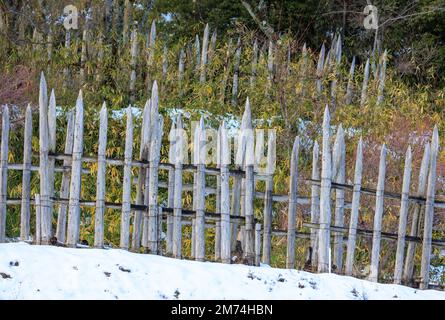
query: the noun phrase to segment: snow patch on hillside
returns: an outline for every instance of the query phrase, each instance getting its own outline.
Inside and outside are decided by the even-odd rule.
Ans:
[[[314,274],[296,270],[275,269],[267,266],[253,267],[242,265],[226,265],[218,263],[189,261],[144,254],[138,254],[116,249],[103,250],[97,249],[74,249],[49,246],[34,246],[23,243],[0,244],[0,299],[355,299],[445,299],[445,292],[432,290],[422,291],[403,286],[378,284],[353,278],[331,274]]]

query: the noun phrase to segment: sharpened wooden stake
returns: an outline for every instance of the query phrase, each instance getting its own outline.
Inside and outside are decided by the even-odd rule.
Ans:
[[[175,142],[174,147],[175,151],[174,168],[174,182],[175,184],[174,189],[173,232],[173,256],[176,258],[182,258],[182,168],[184,157],[184,152],[187,152],[184,149],[184,142],[183,129],[181,115],[178,115],[175,134],[176,134]]]
[[[420,168],[418,181],[417,196],[420,197],[425,197],[428,174],[429,161],[430,157],[430,145],[428,142],[425,146]],[[414,262],[414,257],[416,249],[416,242],[408,242],[407,250],[404,268],[403,279],[406,284],[410,284],[413,280]],[[419,223],[422,219],[421,218],[421,213],[424,208],[421,204],[416,203],[414,206],[412,221],[411,225],[410,236],[417,237],[420,231],[420,227]]]
[[[20,238],[23,241],[29,240],[30,234],[30,194],[31,192],[30,187],[31,171],[32,149],[32,109],[30,104],[28,104],[25,115],[24,141],[23,156],[22,190],[21,211]]]
[[[199,126],[196,127],[195,134],[196,140],[198,143],[194,144],[194,163],[197,167],[196,178],[196,217],[195,232],[196,236],[195,251],[195,259],[198,261],[204,261],[205,255],[205,171],[206,149],[206,135],[203,118],[201,118]]]
[[[0,163],[0,243],[6,242],[6,231],[7,197],[8,166],[9,139],[10,124],[9,107],[5,105],[2,110],[2,131],[1,140]]]
[[[318,185],[312,184],[311,189],[311,223],[315,224],[319,224],[320,212],[320,188]],[[316,268],[318,264],[318,230],[314,229],[311,229],[311,252],[310,258],[312,269]],[[311,180],[320,180],[319,159],[319,145],[316,140],[313,147],[312,164],[312,171]]]
[[[353,275],[353,267],[355,252],[357,232],[357,227],[359,214],[360,202],[361,188],[362,178],[363,156],[363,141],[360,137],[357,148],[355,167],[353,192],[351,212],[349,230],[348,236],[347,253],[345,267],[345,274],[349,276]]]
[[[224,121],[220,128],[218,137],[220,149],[218,151],[219,156],[218,161],[220,169],[221,185],[221,209],[220,207],[221,215],[221,259],[223,263],[231,263],[231,235],[230,212],[230,194],[229,179],[230,179],[228,166],[230,165],[231,155],[229,145],[229,139],[227,130]]]
[[[402,194],[400,210],[399,219],[398,236],[396,256],[394,276],[394,284],[401,284],[402,276],[403,265],[403,261],[405,249],[405,240],[407,221],[408,212],[409,206],[409,194],[411,174],[411,169],[412,157],[411,146],[409,146],[406,153],[402,190]]]
[[[58,216],[56,234],[57,241],[61,243],[65,243],[66,239],[67,217],[67,210],[68,208],[66,204],[59,204]],[[65,148],[64,153],[68,155],[72,155],[73,150],[74,136],[74,112],[70,111],[67,115],[67,124],[65,144]],[[63,173],[62,177],[60,193],[60,197],[65,199],[69,198],[70,178],[70,170]],[[71,165],[72,159],[67,159],[63,161],[63,165],[67,167]]]
[[[104,102],[101,109],[100,114],[99,141],[98,150],[98,166],[97,171],[96,194],[96,200],[95,223],[94,227],[95,231],[94,240],[94,246],[97,248],[102,248],[104,244],[104,222],[105,204],[106,182],[106,164],[105,160],[106,156],[107,134],[108,121],[107,108],[105,102]]]
[[[422,250],[422,255],[420,277],[420,289],[428,289],[429,285],[430,262],[431,254],[432,231],[434,215],[435,188],[436,184],[436,168],[439,149],[439,138],[437,126],[435,126],[433,132],[431,147],[431,155],[430,159],[428,180],[426,204],[425,208],[424,227]]]
[[[144,107],[142,119],[141,138],[140,152],[139,156],[141,161],[148,161],[149,154],[150,130],[150,122],[151,102],[150,98],[146,103]],[[140,247],[141,243],[141,238],[143,223],[144,211],[137,210],[134,213],[133,229],[132,244],[132,251],[138,251]],[[146,204],[147,202],[144,196],[145,192],[144,188],[147,184],[148,180],[147,173],[147,168],[141,167],[139,170],[138,181],[136,195],[136,204]]]
[[[297,204],[298,190],[298,162],[299,156],[300,140],[297,135],[294,142],[291,158],[290,169],[289,194],[289,207],[288,216],[287,239],[287,249],[286,264],[286,268],[291,269],[295,268],[295,243],[296,221]]]
[[[344,138],[344,131],[341,123],[337,132],[333,153],[333,178],[335,183],[341,184],[345,184],[345,160],[346,154]],[[336,190],[335,210],[334,225],[338,227],[343,227],[344,223],[344,212],[345,192],[341,188]],[[341,272],[343,265],[343,233],[334,233],[334,239],[333,262],[336,267],[337,272]]]
[[[83,133],[84,129],[83,124],[84,112],[82,91],[80,91],[76,103],[76,109],[73,147],[72,158],[72,167],[70,183],[68,222],[67,240],[66,242],[67,246],[76,247],[79,239],[80,221],[80,207],[79,203],[80,199],[81,187],[82,160],[83,150]]]
[[[371,261],[369,279],[370,281],[377,282],[378,281],[379,265],[382,225],[382,217],[384,209],[384,189],[386,170],[386,154],[387,152],[385,144],[383,144],[381,150],[379,168],[379,173],[376,194],[376,199],[374,220],[373,235],[372,246]]]
[[[330,142],[330,115],[327,105],[324,112],[323,127],[322,160],[322,162],[320,196],[320,227],[319,234],[318,257],[318,272],[323,273],[329,271],[329,259],[330,237],[331,212],[330,201],[332,172]]]

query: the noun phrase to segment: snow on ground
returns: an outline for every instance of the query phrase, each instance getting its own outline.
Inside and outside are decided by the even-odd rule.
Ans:
[[[294,270],[277,269],[266,266],[258,267],[251,267],[243,265],[226,265],[217,263],[180,260],[152,255],[131,253],[123,250],[75,249],[47,246],[34,246],[23,243],[0,244],[0,299],[361,299],[445,299],[445,292],[430,290],[426,291],[416,290],[405,286],[377,284],[362,280],[331,274],[315,274]]]

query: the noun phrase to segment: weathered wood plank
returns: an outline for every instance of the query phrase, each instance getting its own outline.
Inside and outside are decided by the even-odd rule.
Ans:
[[[356,157],[354,179],[354,185],[352,203],[349,231],[348,241],[347,248],[347,253],[345,267],[345,274],[350,276],[353,272],[353,266],[355,253],[356,241],[357,228],[359,212],[360,202],[360,193],[362,178],[363,151],[363,141],[361,137],[357,147]]]
[[[427,193],[427,199],[425,208],[424,227],[422,250],[422,255],[420,277],[421,277],[419,289],[428,289],[429,283],[430,260],[431,254],[432,232],[434,213],[434,205],[436,181],[436,167],[439,148],[439,138],[437,126],[435,126],[433,132],[431,147],[431,154],[430,159],[428,180]]]
[[[231,263],[231,236],[230,213],[230,192],[229,179],[230,179],[228,167],[230,165],[231,157],[228,134],[224,121],[220,128],[218,137],[220,149],[218,151],[219,155],[218,159],[221,172],[221,205],[220,209],[221,215],[221,259],[223,263]]]
[[[298,136],[295,139],[292,151],[290,166],[289,194],[288,224],[287,228],[288,232],[287,239],[287,249],[286,264],[286,268],[291,269],[295,268],[295,242],[296,220],[297,205],[298,185],[298,162],[299,156],[300,140]]]
[[[96,201],[95,220],[94,229],[95,233],[94,238],[94,246],[97,248],[102,248],[104,244],[104,223],[105,203],[106,181],[106,165],[105,158],[106,154],[107,138],[108,119],[106,103],[104,102],[101,109],[100,114],[99,140],[98,143],[98,166],[97,171],[96,194]]]
[[[268,175],[268,179],[266,181],[266,186],[264,200],[264,209],[263,214],[264,218],[263,243],[263,254],[262,259],[263,263],[270,265],[271,257],[271,241],[272,219],[272,211],[273,199],[272,195],[273,189],[273,173],[275,168],[276,154],[276,136],[275,131],[270,130],[268,136],[268,149],[266,171]]]
[[[256,223],[255,226],[255,266],[260,266],[261,258],[261,225],[260,223]]]
[[[405,240],[409,203],[408,199],[410,186],[411,172],[412,157],[411,146],[409,146],[406,153],[402,190],[402,197],[399,216],[398,238],[396,256],[394,276],[394,284],[401,284],[402,276],[403,265],[403,261],[405,249]]]
[[[330,142],[330,117],[327,105],[324,112],[323,127],[322,160],[322,162],[320,196],[320,223],[318,253],[318,272],[329,272],[329,259],[330,237],[331,212],[330,201],[332,172]]]
[[[311,223],[319,224],[320,210],[320,186],[313,184],[311,187]],[[311,231],[311,264],[313,269],[317,268],[318,262],[318,231],[313,229]],[[319,145],[316,140],[313,147],[312,162],[312,174],[311,176],[313,180],[320,180],[319,159]]]
[[[183,153],[186,151],[183,148],[184,144],[183,129],[181,115],[179,114],[177,119],[176,128],[176,135],[174,147],[175,151],[175,156],[174,163],[175,167],[174,172],[174,184],[175,182],[174,190],[173,231],[173,256],[176,258],[182,258],[182,226],[181,222],[182,218],[182,166],[184,157]]]
[[[378,281],[379,267],[380,249],[381,241],[382,217],[384,209],[384,194],[383,196],[385,180],[386,172],[386,154],[387,152],[385,144],[383,144],[381,150],[379,166],[379,171],[377,187],[375,210],[374,221],[371,260],[369,279],[370,281],[377,282]]]
[[[23,241],[29,240],[30,234],[30,194],[31,192],[30,187],[31,171],[32,149],[32,109],[30,104],[28,104],[25,115],[24,141],[23,156],[22,189],[21,210],[20,239]]]
[[[65,146],[64,153],[71,156],[68,158],[63,160],[63,166],[71,167],[72,153],[73,149],[74,137],[74,112],[70,111],[67,115],[67,126],[66,133]],[[56,232],[56,237],[59,242],[65,243],[66,238],[67,216],[67,205],[62,204],[59,205],[57,225]],[[69,198],[70,178],[70,170],[65,171],[67,172],[63,172],[61,184],[60,195],[61,198]]]
[[[83,143],[83,134],[84,128],[83,124],[84,112],[82,91],[80,91],[76,103],[75,125],[74,132],[74,138],[72,158],[72,167],[70,183],[69,201],[68,224],[67,240],[66,242],[67,246],[75,247],[79,239],[80,219],[80,207],[79,205],[81,189],[81,175],[82,165]]]
[[[146,101],[144,108],[141,131],[141,139],[140,152],[139,156],[141,161],[148,161],[149,150],[150,132],[150,121],[151,101],[150,99]],[[133,230],[132,243],[132,251],[138,251],[140,247],[144,213],[144,212],[139,210],[134,212]],[[146,199],[144,198],[145,192],[144,188],[147,184],[147,168],[143,167],[139,168],[138,182],[136,194],[136,204],[144,204]]]
[[[426,190],[428,171],[430,155],[430,145],[428,142],[425,146],[420,168],[418,181],[417,196],[421,197],[425,197]],[[414,264],[414,258],[416,247],[416,243],[410,241],[408,244],[404,268],[403,279],[405,283],[411,283],[413,278]],[[410,232],[410,236],[414,237],[418,236],[420,230],[421,212],[423,208],[422,204],[416,203],[414,208]]]
[[[205,173],[206,147],[206,135],[204,123],[204,119],[201,117],[200,122],[195,131],[195,135],[197,143],[194,144],[194,164],[197,165],[196,184],[196,220],[195,231],[196,235],[195,252],[195,259],[198,261],[204,261],[205,255],[205,183]]]
[[[336,183],[343,184],[345,183],[345,160],[346,154],[344,138],[344,131],[341,123],[337,132],[333,153],[333,179]],[[344,212],[345,192],[341,189],[336,189],[335,212],[334,222],[335,226],[343,227],[344,223]],[[342,234],[334,233],[333,265],[335,265],[337,272],[341,272],[343,265],[343,247]]]
[[[0,158],[0,243],[4,243],[6,240],[6,225],[7,203],[7,198],[8,164],[9,141],[10,127],[10,123],[9,108],[6,104],[2,109],[2,133],[1,137]]]

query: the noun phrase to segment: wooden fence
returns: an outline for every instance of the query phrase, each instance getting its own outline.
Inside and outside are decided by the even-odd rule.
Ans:
[[[415,245],[422,244],[420,289],[428,288],[432,246],[445,247],[445,241],[432,239],[434,207],[445,208],[445,202],[435,201],[436,164],[439,147],[438,129],[434,128],[431,143],[426,145],[418,178],[418,189],[415,195],[408,194],[411,181],[411,147],[406,153],[402,193],[385,192],[385,172],[387,151],[384,144],[381,148],[377,189],[362,187],[363,141],[358,141],[353,184],[346,183],[344,130],[341,125],[337,128],[333,146],[329,110],[326,106],[323,122],[323,133],[320,158],[318,142],[314,144],[311,180],[299,177],[298,162],[301,145],[299,137],[295,137],[290,162],[289,195],[277,195],[273,193],[273,175],[275,156],[275,135],[273,131],[268,135],[267,164],[264,172],[258,169],[255,158],[263,149],[264,136],[256,138],[254,143],[249,101],[247,100],[234,155],[229,145],[230,139],[224,123],[219,127],[217,138],[217,166],[206,166],[206,130],[203,118],[195,129],[193,144],[193,164],[184,164],[183,157],[187,150],[184,141],[182,118],[178,115],[169,133],[169,163],[160,162],[161,143],[164,130],[163,118],[158,111],[158,86],[154,80],[151,98],[143,109],[141,139],[139,156],[135,158],[133,147],[133,129],[134,123],[131,106],[126,111],[125,159],[106,158],[108,114],[105,103],[100,112],[98,155],[93,157],[83,155],[84,111],[82,92],[80,92],[73,112],[69,113],[63,154],[56,153],[56,105],[54,91],[48,96],[45,78],[42,73],[40,84],[39,105],[39,166],[32,166],[32,113],[30,105],[26,111],[24,130],[23,164],[8,163],[10,120],[8,105],[3,107],[0,164],[0,242],[6,242],[6,224],[7,206],[20,204],[21,208],[20,239],[38,244],[63,244],[70,247],[77,247],[79,240],[81,206],[95,207],[94,232],[94,247],[104,248],[104,208],[121,209],[120,244],[121,249],[137,251],[143,247],[147,253],[171,255],[176,258],[183,258],[183,224],[192,225],[192,258],[204,262],[206,249],[206,228],[215,228],[215,260],[231,264],[237,238],[242,242],[243,262],[252,265],[271,264],[272,235],[287,236],[286,268],[295,268],[295,253],[303,238],[310,238],[309,261],[317,272],[331,272],[335,265],[336,272],[353,275],[357,236],[373,237],[369,280],[379,281],[380,248],[382,239],[397,241],[397,248],[393,279],[394,283],[411,283],[413,276]],[[108,165],[123,166],[122,203],[106,203],[105,198],[105,180]],[[400,208],[398,234],[382,233],[382,217],[385,199],[400,200]],[[362,194],[375,196],[374,230],[357,229]],[[82,163],[97,163],[96,201],[81,200],[81,175],[91,173]],[[272,230],[272,205],[273,201],[288,202],[288,226],[286,231]],[[19,170],[23,171],[21,199],[8,198],[8,170]],[[304,225],[312,230],[308,234],[297,231],[296,224],[297,205],[311,205],[311,222]],[[40,179],[40,193],[31,197],[30,179],[31,171],[38,171]],[[257,197],[264,200],[263,220],[254,217],[254,201]],[[193,210],[183,208],[183,192],[193,190]],[[216,194],[216,212],[206,212],[206,197],[210,194]],[[55,197],[54,178],[56,172],[63,172],[60,197]],[[158,199],[158,188],[168,188],[167,205],[161,205]],[[138,169],[136,198],[132,200],[131,191],[133,181],[132,168]],[[303,196],[298,189],[299,182],[311,184],[311,195]],[[31,207],[35,210],[36,224],[35,235],[30,233]],[[183,184],[184,172],[193,172],[194,185]],[[407,236],[408,208],[414,206],[411,229]],[[205,185],[208,175],[217,177],[217,188]],[[266,182],[266,192],[256,191],[256,183],[259,179]],[[160,181],[158,173],[163,170],[168,170],[168,181]],[[347,204],[344,197],[347,192],[352,192],[352,202]],[[344,223],[346,209],[350,209],[349,226]],[[423,219],[423,234],[419,227],[419,219]],[[63,166],[56,166],[56,160],[63,160]],[[231,166],[232,158],[236,159],[236,166]],[[165,229],[165,239],[161,234]]]

